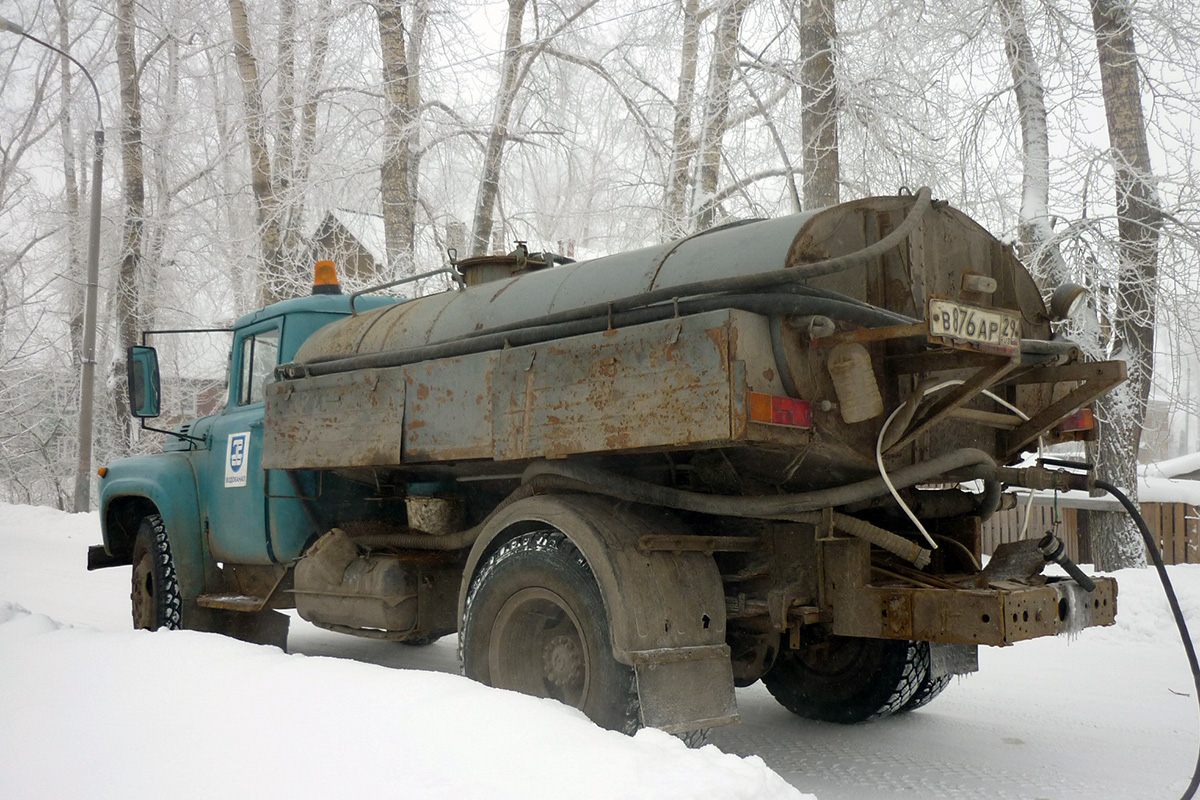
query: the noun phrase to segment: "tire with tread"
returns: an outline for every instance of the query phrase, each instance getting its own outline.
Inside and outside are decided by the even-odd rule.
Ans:
[[[438,635],[419,635],[404,639],[397,640],[400,644],[412,647],[424,647],[432,644],[443,638],[439,633]]]
[[[132,555],[131,602],[134,629],[165,629],[180,629],[182,624],[180,592],[165,526],[160,515],[155,514],[143,518],[139,524]]]
[[[459,640],[459,653],[465,675],[487,685],[558,700],[578,708],[601,727],[632,734],[640,725],[634,670],[613,658],[608,615],[598,585],[584,557],[563,533],[551,529],[522,534],[504,543],[484,561],[472,581],[466,598]]]
[[[937,677],[932,676],[929,644],[925,642],[915,642],[920,656],[926,663],[925,676],[912,696],[904,706],[895,713],[904,713],[921,708],[929,703],[944,691],[948,686],[951,680],[952,675],[945,675]]]
[[[929,653],[927,643],[849,637],[829,636],[825,641],[797,650],[784,647],[772,668],[762,679],[767,688],[779,703],[799,716],[820,721],[850,724],[881,718],[917,707],[911,704],[929,677]],[[934,699],[932,694],[922,702]]]

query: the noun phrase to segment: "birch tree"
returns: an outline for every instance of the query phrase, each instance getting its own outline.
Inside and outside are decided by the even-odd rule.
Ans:
[[[1112,163],[1115,174],[1117,229],[1119,234],[1117,283],[1114,289],[1115,308],[1112,320],[1112,347],[1115,355],[1127,362],[1129,380],[1100,401],[1099,410],[1104,427],[1096,452],[1097,472],[1116,485],[1128,488],[1136,501],[1136,466],[1154,365],[1158,246],[1162,217],[1154,185],[1140,90],[1139,67],[1129,6],[1120,0],[1090,0]],[[1146,564],[1141,538],[1123,514],[1100,514],[1093,532],[1093,551],[1098,569],[1110,569]]]
[[[472,235],[472,255],[485,255],[492,237],[493,217],[499,186],[503,151],[509,137],[509,127],[518,88],[521,71],[521,49],[523,19],[528,0],[508,0],[508,11],[500,72],[501,76],[492,122],[484,152],[481,178],[476,202]]]
[[[266,114],[260,82],[258,62],[254,54],[247,12],[243,0],[227,0],[230,12],[233,36],[233,50],[243,90],[243,98],[246,115],[245,122],[246,142],[249,153],[251,184],[255,200],[262,274],[260,297],[263,305],[281,299],[285,296],[288,277],[283,247],[278,198],[272,174],[272,169],[265,125]]]
[[[698,176],[693,204],[696,231],[710,228],[716,216],[717,205],[716,196],[723,151],[723,140],[729,127],[730,113],[730,89],[736,63],[740,31],[743,17],[752,0],[726,0],[717,11],[713,53],[707,83],[702,131],[697,155],[698,165]]]
[[[834,0],[804,0],[800,5],[801,87],[801,125],[803,156],[803,194],[805,207],[811,209],[837,204],[840,200],[839,181],[840,177],[837,118],[837,96],[835,66],[835,47],[836,33]]]
[[[122,227],[121,255],[115,285],[117,336],[117,353],[122,354],[137,341],[140,309],[138,280],[142,264],[142,241],[145,213],[145,192],[142,144],[142,114],[135,35],[133,0],[117,0],[117,17],[116,55],[120,79],[123,222]],[[125,372],[123,359],[113,359],[109,380],[113,393],[115,417],[122,429],[121,442],[128,443],[131,436],[125,386]]]
[[[388,264],[393,274],[413,271],[417,194],[417,181],[415,157],[417,117],[421,103],[419,84],[421,42],[425,25],[426,11],[421,1],[414,4],[411,24],[407,30],[403,22],[403,0],[385,0],[376,5],[382,57],[384,107],[383,122],[383,156],[380,174],[380,183]]]
[[[272,168],[262,84],[259,77],[258,62],[254,52],[246,6],[242,0],[228,0],[230,19],[233,25],[233,51],[241,80],[242,96],[246,110],[246,147],[250,155],[250,178],[258,224],[259,257],[262,261],[262,284],[259,289],[260,300],[264,305],[288,297],[288,287],[295,277],[290,273],[287,255],[284,251],[282,220],[276,177]]]
[[[1003,32],[1005,52],[1011,74],[1022,138],[1022,186],[1018,231],[1020,255],[1033,267],[1034,274],[1045,291],[1049,292],[1068,279],[1067,268],[1055,243],[1049,208],[1050,170],[1049,133],[1041,68],[1028,33],[1023,0],[998,0],[997,6]]]
[[[691,169],[697,146],[692,130],[692,117],[699,52],[700,23],[707,12],[701,13],[698,0],[687,0],[683,8],[682,42],[680,48],[680,69],[674,109],[671,158],[666,183],[662,223],[663,239],[668,240],[687,235],[689,218],[686,209]]]
[[[500,186],[504,149],[511,139],[510,128],[513,118],[518,92],[536,61],[553,40],[596,4],[599,0],[586,0],[568,14],[546,34],[527,46],[522,44],[523,19],[530,0],[509,0],[500,73],[500,81],[491,124],[484,150],[481,174],[475,207],[471,247],[472,255],[484,255],[493,237],[494,217]]]
[[[68,265],[73,287],[68,294],[69,333],[71,345],[71,363],[80,363],[82,359],[84,308],[82,288],[86,279],[81,242],[84,229],[84,221],[81,212],[80,179],[70,105],[66,104],[59,118],[59,128],[62,145],[65,208],[68,216]],[[58,47],[65,52],[71,52],[70,18],[65,0],[55,0],[58,24]],[[72,96],[72,65],[67,55],[58,55],[61,95],[67,99]]]

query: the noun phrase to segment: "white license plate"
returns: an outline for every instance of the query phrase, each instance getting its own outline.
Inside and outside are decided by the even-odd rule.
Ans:
[[[930,297],[928,304],[928,322],[930,338],[952,346],[1012,355],[1020,349],[1020,318],[1016,313],[994,309],[986,309],[957,303],[940,298]]]

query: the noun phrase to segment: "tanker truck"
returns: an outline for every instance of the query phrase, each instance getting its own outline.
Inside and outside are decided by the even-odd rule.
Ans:
[[[318,263],[314,294],[272,304],[233,323],[227,400],[222,411],[172,427],[159,453],[116,460],[99,471],[102,544],[89,549],[89,568],[131,565],[134,627],[204,629],[262,643],[285,644],[289,613],[327,630],[418,646],[456,632],[463,673],[481,683],[569,703],[604,727],[629,732],[646,725],[683,736],[738,720],[734,689],[761,680],[783,706],[803,717],[850,724],[918,708],[978,665],[977,650],[1114,622],[1117,588],[1112,578],[1085,576],[1041,530],[983,559],[980,522],[1012,500],[1011,487],[1067,490],[1085,484],[1080,473],[1031,459],[1046,445],[1096,436],[1090,403],[1125,378],[1122,362],[1092,362],[1054,330],[1081,297],[1081,287],[1059,286],[1047,302],[1011,249],[924,188],[774,219],[732,224],[645,249],[579,262],[520,246],[510,254],[451,261],[447,290],[413,300],[367,291],[343,295],[331,263]],[[130,406],[143,425],[162,411],[157,353],[141,345],[129,350]],[[1051,555],[1071,567],[1069,578],[1042,570]]]

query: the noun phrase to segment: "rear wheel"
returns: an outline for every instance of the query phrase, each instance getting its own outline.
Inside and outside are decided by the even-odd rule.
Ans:
[[[424,647],[433,644],[441,639],[442,635],[436,635],[431,634],[427,635],[419,635],[397,640],[400,644],[412,647]]]
[[[929,679],[929,652],[927,643],[848,637],[831,636],[796,650],[785,648],[778,656],[773,667],[762,679],[771,694],[786,708],[800,716],[816,720],[848,724],[861,722],[917,707],[911,704],[922,686]]]
[[[639,725],[639,711],[633,670],[613,658],[608,619],[598,585],[581,553],[560,531],[546,530],[521,535],[506,543],[485,561],[473,580],[466,600],[459,644],[465,675],[487,685],[555,699],[580,709],[598,725],[631,734]]]
[[[925,642],[913,642],[919,651],[919,655],[923,660],[926,666],[924,672],[925,676],[911,698],[897,713],[901,713],[918,709],[928,704],[945,690],[949,684],[952,676],[948,674],[933,678],[929,644]]]
[[[181,629],[181,600],[176,575],[165,528],[161,516],[152,515],[142,518],[135,541],[132,556],[132,573],[131,596],[133,624],[135,629]]]

